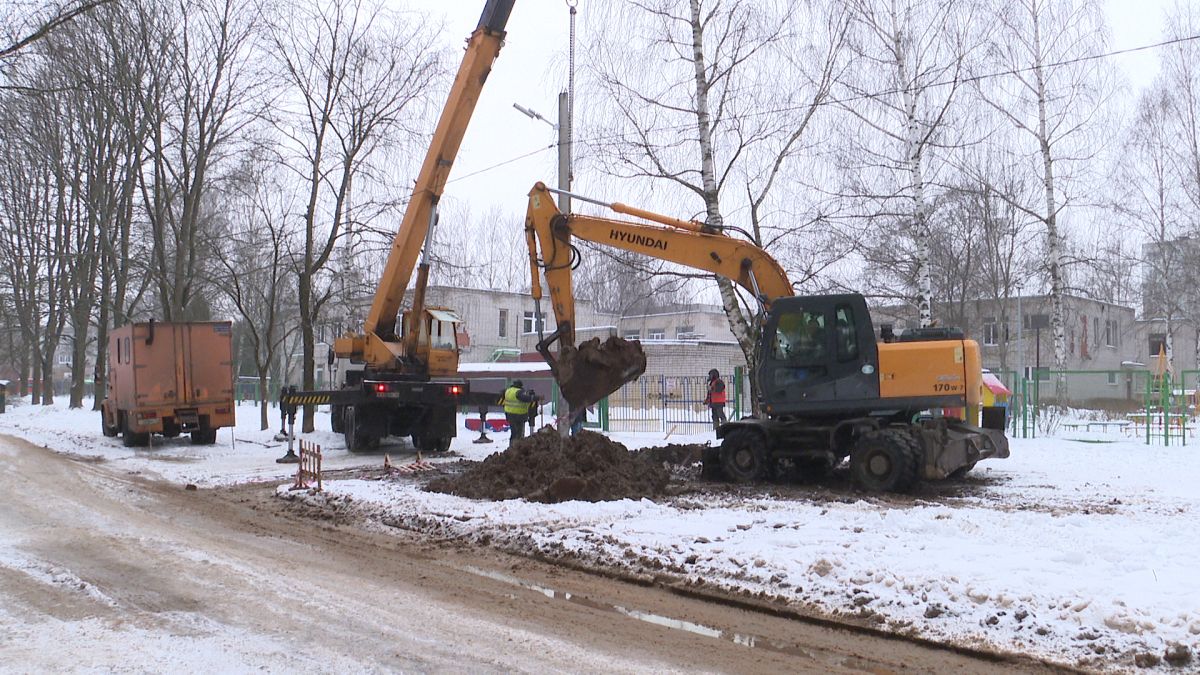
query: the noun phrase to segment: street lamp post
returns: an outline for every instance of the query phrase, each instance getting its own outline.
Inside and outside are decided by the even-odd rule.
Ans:
[[[571,212],[571,197],[565,193],[570,191],[571,179],[571,146],[569,126],[566,122],[569,114],[569,97],[566,91],[559,93],[558,100],[558,122],[554,123],[535,111],[515,103],[513,104],[516,109],[532,119],[542,121],[557,131],[558,135],[558,158],[557,162],[559,195],[558,200],[559,211],[566,214]]]

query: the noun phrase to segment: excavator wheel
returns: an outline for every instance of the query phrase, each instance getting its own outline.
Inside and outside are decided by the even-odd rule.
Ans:
[[[770,457],[763,434],[750,429],[737,429],[727,434],[720,447],[720,459],[721,469],[728,478],[736,482],[747,483],[758,481],[768,477],[770,473]]]
[[[867,433],[860,437],[852,449],[850,460],[851,472],[859,486],[869,491],[903,492],[912,488],[920,478],[923,455],[921,447],[908,431],[902,428],[887,428]]]

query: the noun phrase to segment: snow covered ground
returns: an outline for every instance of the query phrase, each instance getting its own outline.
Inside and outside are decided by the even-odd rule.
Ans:
[[[1012,441],[1012,458],[982,462],[965,483],[921,492],[914,498],[868,495],[836,489],[695,492],[660,501],[542,504],[521,501],[481,502],[421,491],[419,481],[340,480],[326,483],[327,499],[346,503],[383,522],[520,551],[530,551],[642,573],[666,574],[682,581],[750,592],[831,613],[857,616],[896,631],[1028,654],[1094,669],[1133,669],[1137,663],[1175,671],[1162,657],[1194,672],[1200,665],[1200,489],[1200,441],[1188,447],[1154,447],[1113,434],[1062,431],[1058,437]],[[191,446],[185,437],[136,451],[100,435],[98,413],[18,404],[0,417],[0,430],[62,452],[102,459],[174,481],[213,485],[253,480],[285,479],[295,468],[273,463],[285,446],[270,439],[277,429],[258,431],[257,408],[240,407],[238,428],[221,431],[216,447]],[[404,443],[387,446],[377,455],[348,455],[337,435],[321,430],[307,437],[325,447],[325,467],[379,466],[386,451],[394,463],[412,461],[412,448]],[[462,430],[447,461],[477,459],[505,448],[508,434],[492,434],[494,445],[473,445],[476,434]],[[629,447],[663,445],[662,434],[612,434]],[[670,438],[670,442],[706,442],[712,435]],[[329,429],[322,416],[317,428]]]

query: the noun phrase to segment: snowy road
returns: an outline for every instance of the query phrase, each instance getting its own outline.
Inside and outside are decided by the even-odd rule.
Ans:
[[[974,661],[960,655],[753,614],[465,547],[415,543],[337,523],[290,516],[268,486],[191,491],[94,462],[70,458],[0,435],[0,488],[6,499],[0,514],[0,662],[26,671],[341,671],[697,671],[851,672],[1012,671],[1013,666]],[[753,636],[760,649],[734,642],[737,633]]]

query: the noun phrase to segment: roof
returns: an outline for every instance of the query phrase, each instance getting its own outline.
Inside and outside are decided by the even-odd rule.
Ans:
[[[486,362],[482,363],[459,363],[459,373],[465,375],[469,374],[498,373],[544,373],[548,374],[552,371],[546,362]]]
[[[1010,395],[1012,392],[1003,383],[1000,379],[990,372],[984,372],[982,375],[984,385],[995,395]]]

